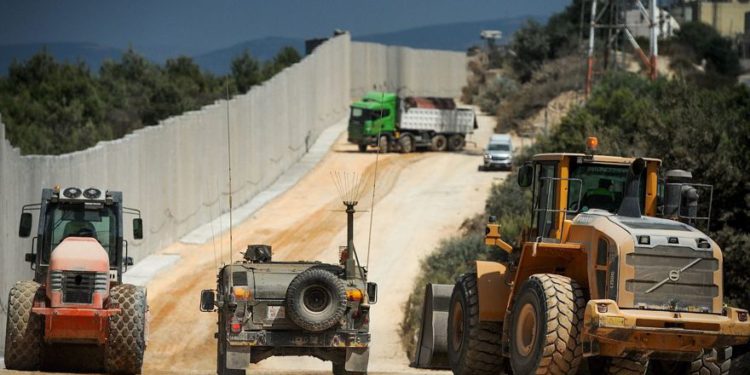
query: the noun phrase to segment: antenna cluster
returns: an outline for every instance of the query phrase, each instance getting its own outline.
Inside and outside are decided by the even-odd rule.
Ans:
[[[362,180],[361,175],[355,172],[341,171],[332,171],[331,175],[335,185],[340,195],[340,197],[344,205],[349,206],[354,206],[358,203],[361,196],[364,193],[365,187]]]

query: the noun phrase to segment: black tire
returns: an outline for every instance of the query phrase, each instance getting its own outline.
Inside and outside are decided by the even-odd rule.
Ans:
[[[286,295],[287,312],[291,320],[301,328],[313,332],[319,332],[330,328],[337,324],[343,316],[347,307],[346,290],[342,280],[329,270],[318,267],[306,270],[295,277],[289,285]]]
[[[345,368],[345,362],[335,361],[333,362],[332,363],[332,371],[333,375],[365,375],[368,373],[366,372],[361,372],[347,371]]]
[[[15,284],[9,292],[4,355],[5,367],[10,370],[36,371],[40,368],[42,357],[43,333],[43,317],[32,313],[32,308],[35,297],[41,293],[39,284],[33,281],[20,281]]]
[[[510,362],[514,374],[525,374],[544,373],[573,375],[577,373],[582,357],[582,346],[580,342],[584,310],[586,302],[582,288],[573,280],[567,277],[555,274],[535,274],[523,283],[513,307],[509,330],[510,334]]]
[[[110,291],[109,306],[119,306],[121,313],[109,317],[109,334],[107,343],[104,348],[105,368],[108,373],[123,374],[140,374],[143,363],[143,358],[146,346],[146,341],[145,337],[147,304],[146,292],[144,288],[128,284],[114,286]]]
[[[502,354],[501,341],[502,331],[501,322],[479,322],[479,314],[477,280],[477,274],[472,273],[459,276],[451,296],[448,323],[448,359],[454,375],[485,374],[500,374],[505,367],[506,361]]]
[[[226,367],[227,331],[226,316],[223,310],[219,309],[218,314],[218,324],[217,357],[217,375],[246,375],[246,370],[231,369]]]
[[[367,150],[367,145],[365,144],[359,144],[358,147],[358,151],[361,152],[366,152]]]
[[[443,152],[447,150],[448,146],[448,141],[446,136],[442,134],[436,134],[431,140],[431,147],[432,151],[441,152]]]
[[[589,371],[590,374],[614,375],[644,375],[648,369],[649,362],[647,358],[645,359],[641,358],[621,357],[616,358],[612,357],[593,357],[588,359]]]
[[[448,142],[447,146],[449,151],[462,151],[465,145],[465,140],[463,135],[457,134],[453,134],[448,138]]]
[[[385,135],[381,135],[378,142],[379,152],[382,153],[388,153],[389,151],[389,140],[387,136]]]
[[[710,349],[706,350],[699,356],[691,362],[689,375],[728,375],[731,369],[732,347],[726,347],[728,348]]]
[[[414,152],[414,141],[412,136],[407,134],[405,134],[398,138],[401,153],[409,153]]]

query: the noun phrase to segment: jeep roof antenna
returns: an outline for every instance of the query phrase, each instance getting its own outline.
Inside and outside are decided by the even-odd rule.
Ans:
[[[378,168],[379,156],[382,148],[381,141],[382,125],[378,127],[378,136],[377,140],[378,144],[378,148],[376,154],[373,176],[372,195],[370,213],[370,217],[368,235],[368,239],[366,261],[366,267],[369,267],[370,254],[372,233],[375,201],[376,185]],[[383,108],[384,96],[384,92],[381,92],[381,99],[380,114],[379,118],[383,117],[384,110]],[[387,144],[387,138],[386,140],[386,146]]]
[[[226,115],[227,137],[228,172],[228,184],[229,222],[229,252],[230,266],[233,262],[232,248],[233,242],[233,218],[232,213],[233,209],[232,194],[232,187],[231,148],[230,110],[229,109],[230,96],[229,91],[229,83],[227,79],[225,82],[226,94]],[[228,284],[231,290],[233,282],[232,277],[229,277],[229,281]]]
[[[343,203],[346,207],[347,219],[347,253],[346,268],[347,278],[354,278],[354,260],[360,266],[359,259],[353,241],[353,225],[355,208],[364,190],[364,186],[360,175],[355,172],[351,172],[333,171],[331,175]],[[354,254],[354,259],[350,256]]]

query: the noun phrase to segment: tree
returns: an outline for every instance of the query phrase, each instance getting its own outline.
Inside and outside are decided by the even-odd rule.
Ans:
[[[540,67],[548,57],[550,49],[549,40],[543,26],[534,20],[528,20],[514,35],[511,44],[512,55],[511,66],[521,82],[526,82],[531,79],[532,73]]]
[[[241,93],[245,93],[253,86],[259,84],[262,80],[260,65],[257,60],[253,58],[247,49],[243,53],[233,59],[231,63],[231,76],[236,86],[237,91]]]

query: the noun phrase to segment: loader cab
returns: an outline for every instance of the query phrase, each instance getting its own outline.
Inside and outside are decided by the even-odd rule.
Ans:
[[[519,170],[519,185],[532,188],[532,202],[531,223],[525,235],[525,241],[540,242],[562,242],[565,235],[565,228],[570,226],[574,217],[578,214],[595,210],[602,210],[614,213],[620,206],[623,199],[629,168],[634,159],[619,157],[578,153],[536,154],[532,161]],[[644,159],[646,163],[646,172],[642,174],[640,182],[639,203],[641,211],[646,216],[657,216],[658,171],[662,162],[657,159]]]
[[[140,240],[143,236],[140,210],[122,207],[122,193],[113,191],[104,192],[95,188],[81,189],[74,187],[62,189],[57,188],[51,189],[43,189],[41,203],[23,206],[18,236],[25,237],[30,235],[32,223],[32,211],[38,211],[37,236],[32,239],[32,251],[26,254],[25,260],[31,264],[31,268],[35,270],[35,281],[42,283],[46,278],[52,252],[68,237],[87,237],[95,239],[108,252],[110,271],[110,280],[122,282],[122,273],[133,263],[133,259],[128,256],[127,243],[123,235],[123,212],[138,215],[133,221],[133,237]]]

